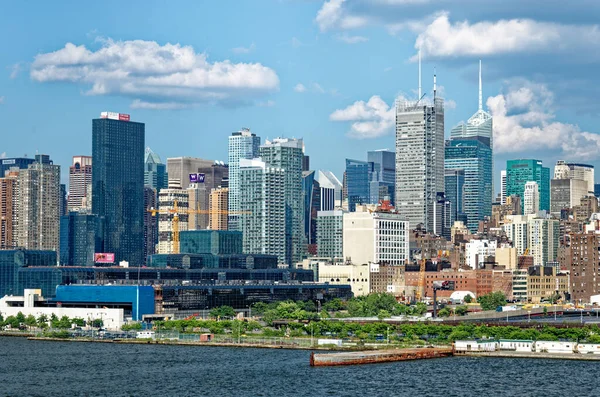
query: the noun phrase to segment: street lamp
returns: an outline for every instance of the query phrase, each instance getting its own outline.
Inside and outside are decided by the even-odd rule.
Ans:
[[[531,318],[531,311],[528,311],[528,324],[530,322]]]

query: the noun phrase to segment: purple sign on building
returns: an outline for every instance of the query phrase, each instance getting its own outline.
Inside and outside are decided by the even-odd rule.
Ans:
[[[204,173],[201,173],[197,174],[197,182],[200,183],[204,183],[205,181],[205,175]]]
[[[192,174],[189,174],[189,179],[190,183],[197,183],[198,181],[198,174],[194,174],[196,173]]]

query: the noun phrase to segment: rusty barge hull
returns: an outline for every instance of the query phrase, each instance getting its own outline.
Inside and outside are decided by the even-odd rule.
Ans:
[[[322,354],[311,353],[310,360],[310,365],[315,367],[322,366],[359,365],[402,361],[448,357],[453,356],[453,350],[450,348],[417,348],[415,349],[399,349],[379,351],[357,352],[349,352]]]

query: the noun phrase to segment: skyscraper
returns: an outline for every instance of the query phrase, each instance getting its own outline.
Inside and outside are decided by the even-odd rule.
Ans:
[[[10,249],[16,247],[17,233],[17,222],[18,190],[18,168],[15,171],[7,172],[0,179],[0,250]]]
[[[594,193],[594,185],[595,177],[594,166],[592,165],[577,163],[567,163],[560,159],[555,166],[553,179],[569,179],[584,180],[587,185],[586,194],[593,195]]]
[[[346,159],[346,168],[345,172],[346,178],[346,183],[348,202],[348,210],[351,212],[355,211],[356,205],[365,204],[370,204],[370,175],[371,175],[368,162],[364,161],[350,159]]]
[[[101,118],[92,120],[92,149],[94,169],[92,176],[92,213],[104,218],[103,242],[102,252],[114,253],[116,263],[125,260],[133,266],[141,266],[144,262],[144,173],[145,123],[131,122],[129,115],[103,111]]]
[[[317,254],[319,257],[338,258],[343,258],[343,211],[339,210],[329,210],[327,211],[319,211],[317,219]]]
[[[395,206],[398,212],[408,218],[411,230],[421,223],[427,231],[440,235],[442,228],[441,220],[442,206],[437,204],[436,195],[444,191],[444,106],[443,99],[436,97],[435,78],[434,79],[434,98],[432,103],[426,104],[420,100],[412,102],[408,101],[396,101],[396,153]]]
[[[483,220],[486,216],[491,216],[492,206],[492,149],[479,137],[472,137],[470,138],[453,138],[447,141],[445,149],[445,164],[446,170],[455,169],[459,169],[464,170],[464,194],[462,202],[463,211],[467,218],[467,226],[472,233],[477,233],[479,221]]]
[[[26,169],[31,164],[35,162],[35,159],[29,158],[23,157],[25,158],[7,158],[0,160],[0,178],[5,176],[5,172],[10,170],[11,168],[22,169]]]
[[[240,224],[243,234],[243,252],[249,254],[268,254],[277,256],[279,263],[288,263],[286,240],[286,213],[285,187],[286,183],[284,170],[276,167],[271,167],[259,159],[250,160],[241,158],[238,163],[239,168],[237,176],[240,200],[238,204],[243,212],[240,216]]]
[[[321,209],[321,198],[320,196],[321,190],[319,182],[315,178],[315,171],[303,171],[303,186],[304,208],[304,228],[305,238],[308,245],[307,249],[310,254],[316,255],[316,232],[317,214]]]
[[[389,201],[394,205],[395,183],[395,152],[384,150],[367,151],[367,158],[371,171],[371,178],[369,182],[370,200],[369,200],[371,204],[377,204],[387,196]]]
[[[540,201],[539,210],[550,211],[550,169],[542,166],[542,161],[531,159],[520,159],[518,160],[508,160],[506,170],[507,175],[506,180],[506,196],[517,195],[522,198],[522,209],[523,211],[525,183],[533,181],[538,183]]]
[[[161,158],[148,147],[145,152],[144,186],[147,186],[158,191],[161,189],[168,187],[168,176],[165,164],[161,162]]]
[[[265,141],[264,145],[260,146],[259,153],[262,160],[270,167],[276,167],[284,170],[285,186],[284,192],[285,196],[285,203],[286,263],[291,266],[303,260],[306,248],[306,242],[304,234],[304,204],[302,192],[302,163],[304,155],[304,147],[302,139],[276,138],[272,141]]]
[[[502,205],[506,204],[506,170],[501,170],[501,203]]]
[[[91,209],[91,197],[87,197],[92,183],[92,156],[74,156],[72,164],[69,170],[69,188],[67,210],[69,212]]]
[[[466,218],[463,207],[465,190],[465,171],[461,169],[445,169],[445,197],[449,207],[447,213],[444,214],[444,237],[449,238],[451,229],[451,228],[456,220],[462,221],[466,224]]]
[[[156,246],[158,243],[158,216],[152,214],[149,210],[158,208],[158,198],[156,190],[146,185],[144,188],[144,255],[146,259],[150,255],[154,255],[156,252]]]
[[[539,187],[537,182],[530,181],[525,184],[524,195],[524,210],[523,215],[537,214],[539,211]]]
[[[18,197],[17,216],[18,222],[17,231],[17,246],[32,250],[53,250],[59,252],[60,202],[60,166],[53,164],[48,155],[36,155],[35,162],[29,165],[27,169],[20,169],[18,179]]]
[[[242,128],[240,131],[232,133],[229,137],[228,148],[229,181],[228,210],[232,212],[240,211],[239,174],[239,164],[241,159],[250,159],[257,158],[259,154],[260,138],[253,133],[247,128]],[[239,214],[232,213],[228,215],[229,230],[241,230],[239,223]]]
[[[175,253],[180,250],[177,246],[174,238],[175,227],[179,232],[188,230],[188,219],[189,215],[185,212],[175,212],[175,204],[177,201],[177,208],[185,210],[189,209],[188,200],[188,194],[186,190],[178,189],[169,189],[162,189],[158,194],[158,209],[161,211],[157,214],[158,218],[158,237],[157,254],[168,254]],[[178,225],[174,225],[175,221],[175,214],[178,218]]]
[[[102,221],[98,216],[87,213],[73,211],[67,215],[61,216],[60,223],[60,264],[64,266],[94,266],[95,262],[95,253],[101,250]]]
[[[315,180],[320,184],[320,196],[321,200],[320,207],[320,211],[328,211],[333,210],[336,206],[336,200],[341,206],[342,194],[342,185],[335,175],[329,171],[318,170],[316,173]]]
[[[229,188],[225,187],[219,187],[212,190],[210,194],[209,207],[209,230],[228,230],[228,219],[227,217],[228,199]]]
[[[189,206],[190,210],[198,210],[209,211],[210,195],[212,190],[221,187],[228,187],[229,181],[229,166],[221,162],[217,161],[212,164],[198,167],[197,172],[197,176],[195,180],[191,181],[187,189],[189,196]],[[198,214],[190,214],[189,221],[189,230],[203,230],[209,228],[209,214],[206,212]]]
[[[175,158],[167,158],[168,188],[173,189],[187,189],[191,183],[196,183],[200,167],[201,168],[206,167],[210,167],[214,164],[214,160],[207,160],[199,158],[187,157],[179,157]]]

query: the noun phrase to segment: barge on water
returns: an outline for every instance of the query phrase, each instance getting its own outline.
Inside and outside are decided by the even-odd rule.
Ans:
[[[329,366],[352,365],[391,362],[412,360],[438,358],[452,356],[453,352],[452,348],[413,348],[409,349],[400,349],[371,351],[328,353],[319,354],[311,353],[310,362],[310,366]]]

